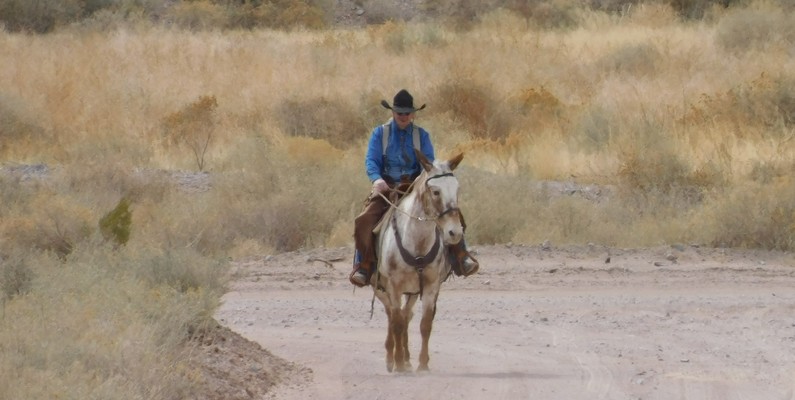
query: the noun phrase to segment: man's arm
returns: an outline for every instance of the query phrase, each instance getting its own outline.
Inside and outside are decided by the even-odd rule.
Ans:
[[[429,133],[422,128],[420,128],[420,143],[421,151],[432,163],[435,159],[435,157],[433,145],[430,139]]]
[[[373,130],[370,136],[368,147],[365,159],[365,171],[371,183],[382,178],[381,173],[383,165],[383,150],[382,146],[383,134],[383,126],[376,126]]]

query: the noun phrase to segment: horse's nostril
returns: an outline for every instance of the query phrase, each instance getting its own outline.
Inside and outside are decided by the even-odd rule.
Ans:
[[[455,235],[454,231],[453,230],[449,230],[448,233],[450,237],[454,237]]]

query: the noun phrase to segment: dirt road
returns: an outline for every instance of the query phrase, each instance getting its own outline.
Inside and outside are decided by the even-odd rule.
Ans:
[[[479,274],[465,279],[453,278],[444,284],[431,339],[430,373],[389,374],[385,367],[383,342],[386,334],[386,318],[378,301],[370,319],[372,292],[368,289],[354,291],[346,279],[350,263],[350,249],[323,249],[290,253],[237,264],[234,282],[216,318],[225,325],[282,358],[307,367],[306,373],[274,388],[265,398],[282,399],[600,399],[795,399],[795,256],[783,253],[677,246],[638,250],[607,249],[599,246],[556,248],[513,246],[477,247],[482,267]],[[409,327],[413,364],[419,351],[419,317]]]

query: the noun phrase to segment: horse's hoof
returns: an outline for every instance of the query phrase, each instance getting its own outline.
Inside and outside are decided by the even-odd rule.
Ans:
[[[428,372],[430,371],[427,365],[421,365],[417,367],[417,372]]]
[[[389,373],[393,372],[393,370],[394,364],[392,363],[387,363],[386,366],[387,370]]]

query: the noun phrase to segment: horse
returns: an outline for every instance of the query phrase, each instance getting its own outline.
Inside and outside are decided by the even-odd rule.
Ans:
[[[452,172],[464,158],[462,153],[446,161],[430,162],[419,150],[414,151],[423,170],[414,181],[411,190],[384,217],[377,242],[377,268],[370,281],[375,296],[383,304],[388,321],[387,337],[385,342],[387,371],[405,372],[411,369],[408,341],[408,327],[413,315],[413,306],[421,298],[422,312],[420,327],[422,342],[417,371],[428,371],[429,354],[428,346],[441,285],[450,273],[451,265],[448,259],[447,245],[457,244],[464,237],[458,204],[459,183]]]

